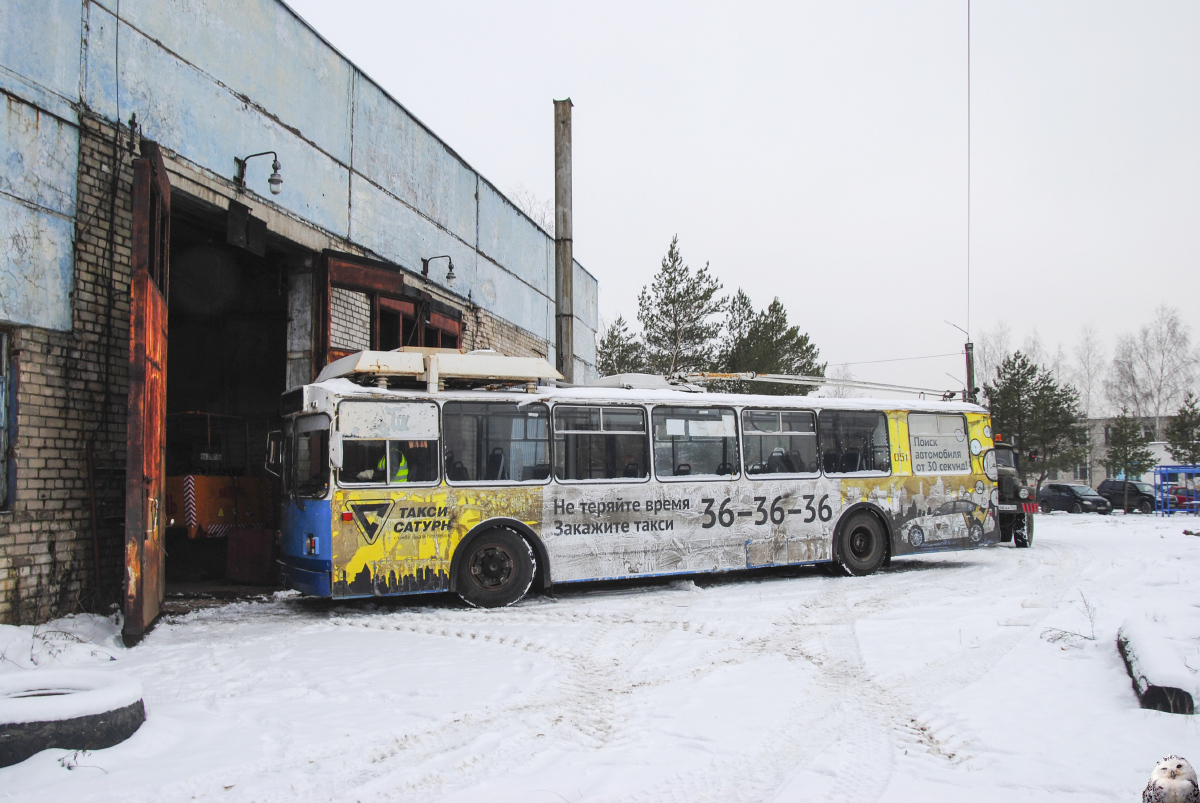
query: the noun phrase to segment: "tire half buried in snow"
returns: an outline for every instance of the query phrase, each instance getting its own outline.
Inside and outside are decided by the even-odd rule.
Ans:
[[[29,670],[0,675],[0,767],[16,764],[43,750],[53,748],[88,750],[107,748],[124,741],[140,727],[145,718],[141,686],[137,682],[112,673],[81,670]]]

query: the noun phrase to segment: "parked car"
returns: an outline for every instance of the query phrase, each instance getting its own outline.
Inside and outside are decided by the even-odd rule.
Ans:
[[[1193,488],[1189,488],[1182,486],[1171,486],[1168,492],[1173,498],[1173,506],[1177,508],[1188,509],[1200,507],[1200,489]]]
[[[1095,512],[1108,515],[1112,509],[1111,503],[1089,486],[1078,484],[1056,483],[1047,483],[1040,490],[1040,505],[1042,513],[1048,513],[1054,510],[1060,510],[1072,513]]]
[[[1113,509],[1122,509],[1126,512],[1137,510],[1143,513],[1152,513],[1155,509],[1155,496],[1153,486],[1147,483],[1135,481],[1115,480],[1103,480],[1098,489],[1099,494],[1108,500]],[[1128,489],[1128,497],[1125,496]]]

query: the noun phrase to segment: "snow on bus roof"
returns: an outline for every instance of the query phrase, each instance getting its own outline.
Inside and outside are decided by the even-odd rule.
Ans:
[[[573,402],[676,404],[680,406],[708,406],[720,404],[744,407],[792,407],[806,409],[856,410],[929,410],[951,412],[987,412],[982,406],[957,400],[877,398],[839,398],[703,392],[669,389],[632,389],[588,386],[562,387],[538,386],[531,392],[522,388],[491,390],[482,389],[446,390],[431,394],[421,389],[386,389],[359,385],[343,377],[312,384],[307,387],[322,389],[333,396],[345,398],[404,399],[474,401],[515,401],[520,404],[536,402]]]

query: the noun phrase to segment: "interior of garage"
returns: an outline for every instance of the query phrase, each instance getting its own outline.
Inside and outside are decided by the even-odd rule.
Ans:
[[[226,211],[174,191],[171,203],[170,268],[167,365],[166,483],[165,508],[168,594],[172,585],[203,583],[275,584],[274,532],[278,529],[279,480],[264,471],[262,458],[269,432],[279,428],[279,400],[286,383],[288,295],[288,266],[313,254],[272,235],[239,204]]]

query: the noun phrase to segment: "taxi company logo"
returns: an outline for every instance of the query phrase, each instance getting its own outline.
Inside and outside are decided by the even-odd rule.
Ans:
[[[348,502],[346,506],[350,511],[355,522],[369,545],[374,544],[392,506],[392,501],[376,501],[374,502]]]

